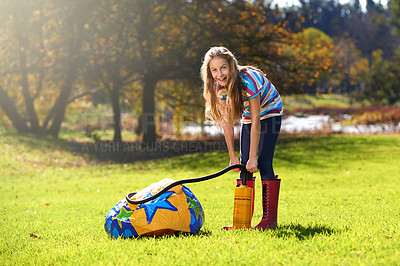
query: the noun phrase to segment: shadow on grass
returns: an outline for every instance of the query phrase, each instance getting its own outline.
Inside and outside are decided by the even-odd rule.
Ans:
[[[317,225],[319,224],[308,226],[306,227],[300,224],[290,224],[292,225],[279,226],[275,229],[273,230],[273,234],[278,237],[281,238],[291,238],[295,237],[299,240],[303,240],[310,239],[317,235],[326,236],[331,235],[335,233],[337,233],[341,230],[331,228],[324,225]]]
[[[176,141],[168,140],[151,143],[137,142],[119,142],[107,141],[85,142],[79,142],[72,140],[59,138],[43,135],[36,135],[27,133],[23,134],[18,134],[12,131],[5,132],[0,132],[0,137],[4,136],[8,139],[5,142],[14,146],[26,147],[27,152],[32,150],[50,152],[56,151],[67,152],[84,157],[88,161],[92,161],[112,163],[127,163],[139,161],[143,161],[174,157],[182,155],[191,154],[197,155],[196,159],[183,159],[185,164],[190,164],[193,166],[200,160],[204,159],[202,155],[205,153],[221,151],[228,151],[224,139],[216,139],[189,141]]]
[[[273,236],[286,239],[292,238],[296,238],[301,241],[311,239],[315,236],[328,236],[340,232],[340,230],[331,228],[324,225],[317,225],[319,224],[308,226],[306,227],[300,224],[291,224],[289,225],[279,226],[274,229],[270,229]],[[209,237],[212,235],[212,231],[208,230],[202,230],[197,234],[179,232],[174,233],[176,234],[157,236],[141,236],[137,237],[125,238],[126,239],[153,239],[169,239],[187,237],[200,238],[205,237]]]
[[[173,235],[169,236],[165,236],[168,237],[196,237],[194,238],[210,237],[212,235],[212,231],[207,229],[208,230],[201,230],[196,234],[187,233],[183,232],[178,232]]]
[[[177,156],[189,154],[201,154],[218,151],[227,151],[225,141],[218,140],[202,141],[168,141],[163,141],[151,143],[135,142],[124,142],[102,141],[92,143],[92,142],[81,143],[81,153],[95,158],[100,161],[112,161],[116,163],[125,163],[175,157]]]
[[[212,231],[208,230],[200,230],[200,232],[196,234],[189,233],[185,232],[175,232],[174,234],[157,236],[148,236],[144,235],[136,237],[123,237],[119,239],[126,240],[132,240],[151,239],[158,239],[160,240],[165,239],[180,238],[185,237],[200,238],[205,237],[209,237],[212,235]],[[110,236],[110,239],[116,240],[115,239]]]
[[[187,154],[193,154],[188,157],[183,157],[177,160],[174,165],[169,165],[169,167],[182,168],[182,166],[192,169],[200,165],[215,166],[216,169],[226,164],[226,157],[216,156],[218,155],[204,156],[213,152],[227,152],[226,141],[222,139],[218,139],[199,141],[173,141],[169,140],[146,144],[142,142],[117,142],[109,141],[87,142],[77,142],[72,140],[62,139],[58,139],[47,136],[40,136],[29,134],[19,134],[5,131],[7,132],[0,132],[0,136],[5,136],[10,145],[27,147],[27,151],[38,150],[53,152],[54,150],[69,152],[83,157],[88,161],[119,163],[126,163],[174,157]],[[386,146],[391,145],[392,139],[357,137],[345,137],[334,135],[322,135],[320,136],[281,136],[278,141],[278,145],[276,149],[275,159],[279,161],[280,167],[292,167],[296,165],[306,165],[312,167],[325,167],[328,162],[339,163],[348,160],[350,155],[353,160],[358,155],[363,155],[370,153],[370,148],[382,145]],[[234,146],[239,147],[237,139]]]

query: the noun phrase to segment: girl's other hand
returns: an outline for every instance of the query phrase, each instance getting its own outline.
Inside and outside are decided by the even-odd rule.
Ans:
[[[249,159],[247,163],[246,168],[248,172],[255,173],[259,171],[259,169],[257,167],[257,159]]]
[[[229,163],[230,167],[231,165],[240,164],[240,161],[237,156],[233,156],[235,157],[231,157],[230,161],[230,165]],[[240,169],[238,168],[233,169],[234,172],[240,172]]]

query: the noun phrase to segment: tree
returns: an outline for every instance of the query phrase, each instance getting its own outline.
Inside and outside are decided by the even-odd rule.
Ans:
[[[0,88],[0,106],[19,132],[30,132],[38,134],[50,134],[54,136],[58,136],[69,98],[74,88],[74,83],[78,76],[78,70],[82,59],[81,48],[84,26],[89,15],[93,1],[59,1],[55,2],[18,0],[19,1],[2,1],[0,14],[3,31],[1,37],[4,42],[2,55],[8,62],[0,76],[2,84]]]
[[[310,1],[301,0],[301,8],[289,8],[285,9],[284,17],[287,22],[287,27],[295,31],[300,31],[304,28],[313,27],[319,29],[333,38],[339,38],[343,37],[351,39],[361,53],[362,57],[370,58],[372,51],[379,49],[384,50],[384,59],[391,60],[393,57],[395,48],[399,45],[400,39],[391,35],[392,28],[387,21],[389,14],[380,3],[376,3],[371,0],[367,0],[367,10],[362,12],[359,0],[351,1],[346,4],[342,4],[338,1],[328,0],[308,0]]]
[[[395,34],[400,36],[400,0],[390,0],[388,3],[389,11],[391,14],[390,22],[391,24],[394,28],[394,32]]]
[[[140,14],[137,14],[139,63],[141,67],[141,71],[139,72],[141,84],[143,89],[142,110],[140,127],[143,134],[143,141],[146,143],[151,143],[155,141],[157,136],[156,132],[155,107],[155,88],[159,81],[169,79],[178,72],[182,75],[186,71],[181,63],[190,51],[189,43],[190,39],[186,35],[191,27],[187,20],[181,13],[183,9],[187,4],[186,1],[171,1],[167,2],[139,0],[137,2],[137,10],[140,10]]]
[[[349,17],[345,25],[349,35],[354,41],[357,47],[361,51],[361,55],[366,58],[371,59],[372,52],[379,49],[383,51],[383,59],[388,60],[393,60],[394,52],[399,43],[399,38],[391,34],[393,29],[388,22],[389,15],[387,9],[386,11],[380,3],[376,4],[373,0],[367,0],[367,11],[360,16]],[[363,31],[368,33],[364,35]]]
[[[286,80],[290,88],[290,92],[297,93],[305,91],[308,92],[315,92],[319,84],[329,79],[330,74],[333,70],[336,62],[333,50],[334,46],[333,41],[330,37],[318,29],[312,28],[306,28],[304,31],[297,33],[293,43],[287,47],[283,47],[283,52],[288,54],[294,59],[287,62],[287,66],[290,70],[290,71]]]
[[[364,86],[355,94],[355,98],[361,101],[366,99],[375,104],[383,105],[388,104],[394,104],[400,100],[400,66],[400,50],[399,47],[393,61],[384,60],[383,51],[379,49],[373,52],[370,64],[369,76],[366,78]],[[390,21],[394,28],[394,33],[400,34],[400,21],[399,17],[400,13],[400,0],[391,0],[388,5],[391,16]],[[371,3],[370,9],[374,7]]]
[[[367,99],[375,104],[394,104],[400,100],[400,66],[400,50],[398,47],[394,60],[391,62],[383,59],[383,50],[377,50],[372,53],[372,57],[370,71],[368,78],[366,79],[365,86],[356,94],[356,98],[359,100]],[[399,17],[400,13],[400,0],[391,0],[389,3],[389,9],[392,15],[391,18],[391,23],[394,27],[394,31],[396,34],[400,34],[400,21]]]
[[[193,1],[182,10],[182,14],[187,22],[184,27],[180,29],[185,35],[187,45],[185,49],[187,55],[179,57],[179,73],[169,73],[169,77],[176,77],[179,81],[172,84],[179,84],[176,88],[167,90],[159,91],[157,95],[162,95],[167,101],[169,108],[181,114],[195,114],[192,119],[202,122],[204,118],[204,110],[201,98],[200,81],[198,75],[202,56],[211,46],[224,45],[234,52],[242,64],[253,64],[262,69],[275,84],[280,87],[281,91],[285,90],[285,84],[281,78],[287,71],[284,62],[291,60],[282,53],[282,45],[292,42],[291,34],[283,28],[281,24],[276,25],[267,19],[276,16],[276,10],[272,10],[269,5],[264,5],[264,1],[255,1],[251,3],[244,1]],[[188,88],[183,91],[182,86]],[[179,43],[175,46],[180,47]]]
[[[122,142],[121,129],[121,96],[124,92],[123,89],[134,81],[140,71],[140,65],[138,61],[138,28],[136,16],[138,16],[138,10],[136,1],[119,1],[111,2],[108,0],[98,1],[98,11],[90,20],[86,25],[87,31],[90,37],[88,41],[88,63],[86,64],[85,79],[90,85],[99,86],[107,91],[113,112],[113,127],[114,131],[113,142]]]
[[[139,62],[143,69],[140,75],[143,88],[143,111],[142,118],[143,142],[152,142],[156,140],[155,113],[155,88],[159,81],[176,79],[187,80],[198,80],[201,58],[210,46],[223,45],[238,53],[239,57],[260,62],[269,70],[274,71],[274,64],[281,55],[277,52],[279,48],[279,44],[287,40],[285,31],[274,25],[267,23],[264,8],[260,5],[234,1],[174,1],[164,5],[155,1],[138,1],[141,13],[138,19],[140,25],[138,39],[140,55]],[[197,90],[196,95],[201,95],[198,87],[191,88]]]
[[[374,104],[380,105],[393,104],[400,100],[400,93],[399,89],[400,83],[399,77],[400,73],[400,69],[397,64],[390,63],[382,58],[383,51],[379,50],[373,52],[372,56],[371,67],[368,78],[366,80],[364,86],[361,91],[356,94],[356,99],[361,100],[367,99]]]
[[[337,62],[337,67],[335,72],[333,76],[335,84],[339,89],[338,91],[343,92],[351,92],[355,90],[360,88],[362,82],[367,78],[367,74],[369,70],[369,66],[368,60],[362,57],[360,51],[356,47],[354,43],[350,39],[346,38],[340,38],[336,40],[334,49],[335,55]]]

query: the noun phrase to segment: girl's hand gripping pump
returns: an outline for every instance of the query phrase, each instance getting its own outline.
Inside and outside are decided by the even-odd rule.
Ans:
[[[248,181],[253,182],[253,175],[244,168],[242,168],[240,175],[241,181],[235,189],[234,200],[233,226],[233,228],[251,228],[251,222],[253,214],[254,202],[254,193],[253,188],[248,186]]]

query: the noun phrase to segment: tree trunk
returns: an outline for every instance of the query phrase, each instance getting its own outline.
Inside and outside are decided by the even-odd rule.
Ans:
[[[121,112],[119,103],[121,82],[120,83],[119,80],[114,83],[114,86],[112,90],[109,90],[113,111],[113,120],[114,134],[113,141],[116,142],[122,142],[121,129]]]
[[[30,131],[26,124],[26,121],[22,119],[20,115],[18,114],[17,109],[15,105],[13,100],[9,98],[6,91],[2,88],[0,86],[0,106],[11,121],[14,127],[20,133],[26,132]]]
[[[19,48],[19,57],[20,69],[22,78],[21,82],[22,92],[24,99],[25,103],[26,111],[28,115],[31,129],[35,133],[39,133],[39,122],[34,106],[34,100],[31,96],[29,90],[28,72],[27,68],[26,47],[21,43],[26,42],[26,38],[22,33],[20,38],[19,36],[20,45],[21,44]]]
[[[74,21],[74,17],[72,13],[71,14],[66,21],[65,34],[69,35],[67,40],[68,54],[69,55],[66,61],[67,71],[66,75],[65,80],[61,87],[61,91],[55,103],[54,108],[54,113],[52,123],[48,131],[53,137],[58,137],[62,122],[65,116],[65,113],[68,102],[68,99],[71,93],[73,84],[77,78],[79,65],[78,60],[79,59],[78,55],[80,42],[79,41],[80,37],[78,23]]]
[[[143,94],[142,103],[143,109],[142,118],[142,122],[143,142],[148,144],[156,142],[155,112],[155,87],[157,82],[154,78],[149,75],[144,77],[143,82]]]
[[[55,103],[54,107],[54,111],[53,120],[51,125],[48,131],[52,136],[57,137],[59,133],[63,119],[64,119],[66,108],[68,103],[68,99],[71,93],[74,80],[75,80],[77,73],[75,64],[71,64],[71,66],[69,70],[65,81],[61,88],[61,90],[60,94]]]

